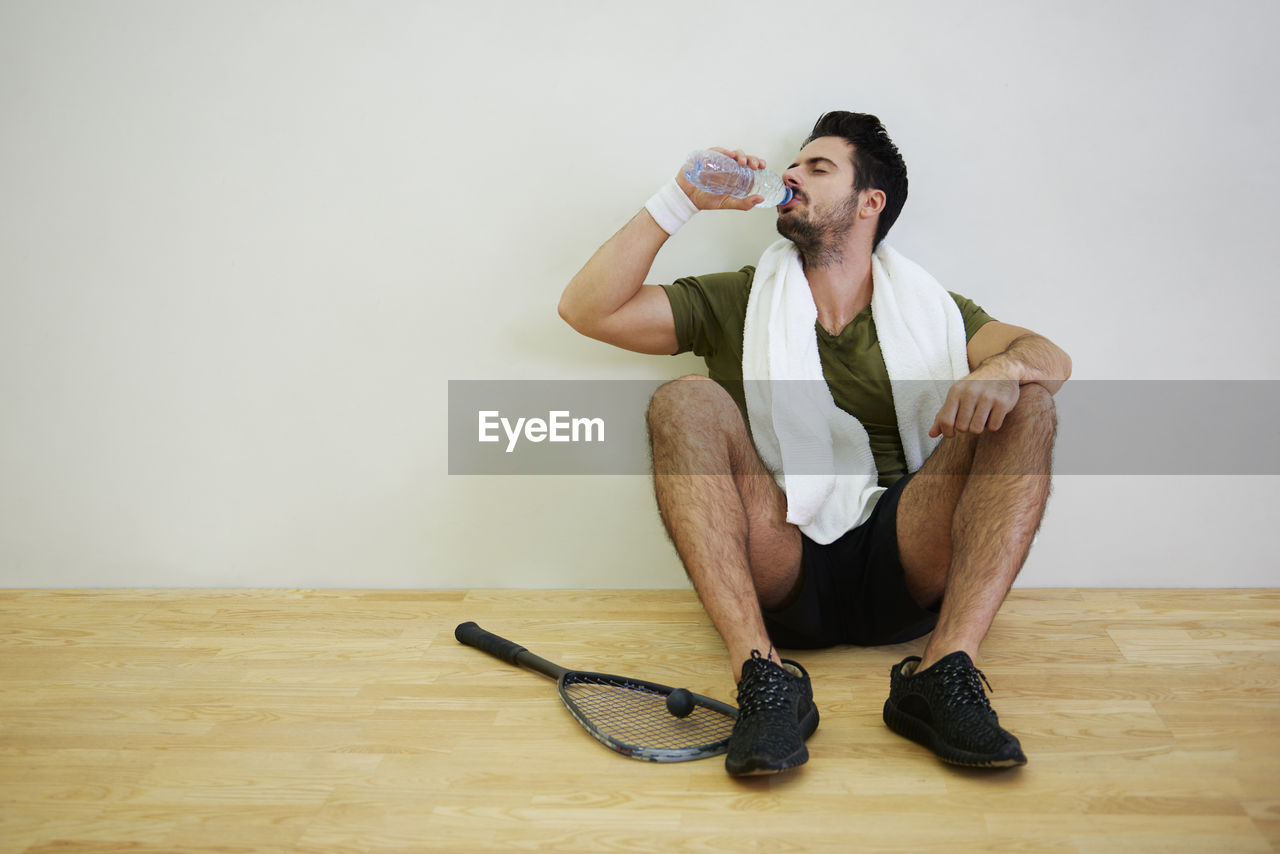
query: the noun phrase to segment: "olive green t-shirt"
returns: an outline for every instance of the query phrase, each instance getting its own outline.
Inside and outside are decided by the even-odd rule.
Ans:
[[[821,366],[836,405],[857,419],[867,431],[881,486],[889,486],[908,472],[892,399],[891,388],[870,306],[866,307],[835,336],[815,323]],[[744,318],[756,268],[748,266],[737,272],[682,278],[664,287],[673,310],[680,353],[692,351],[705,359],[710,377],[727,389],[747,418],[742,371]],[[952,293],[963,319],[967,341],[992,318],[971,300]]]

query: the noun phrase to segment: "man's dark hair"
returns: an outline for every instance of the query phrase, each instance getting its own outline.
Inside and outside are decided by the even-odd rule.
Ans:
[[[886,196],[885,206],[879,217],[872,248],[878,246],[896,220],[907,198],[908,182],[906,165],[899,151],[879,119],[874,115],[844,111],[832,111],[820,116],[804,145],[820,137],[841,137],[853,146],[854,192],[872,188],[882,190]]]

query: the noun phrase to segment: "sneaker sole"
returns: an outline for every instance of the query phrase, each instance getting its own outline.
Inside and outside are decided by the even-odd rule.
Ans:
[[[759,776],[776,774],[807,763],[809,756],[807,749],[803,745],[801,749],[776,764],[764,765],[758,765],[754,763],[746,763],[742,765],[732,766],[726,761],[726,771],[731,776]]]
[[[1025,765],[1027,761],[1025,756],[1009,758],[976,753],[955,748],[945,743],[929,724],[911,715],[902,712],[895,707],[890,700],[886,700],[883,712],[884,723],[894,732],[927,748],[942,760],[948,763],[965,767],[984,768],[1005,768]]]
[[[817,729],[819,722],[819,713],[816,704],[811,704],[809,712],[799,722],[800,727],[803,739],[807,740]]]

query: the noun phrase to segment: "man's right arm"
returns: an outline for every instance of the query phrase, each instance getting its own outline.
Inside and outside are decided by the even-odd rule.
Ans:
[[[587,336],[628,350],[655,355],[672,355],[678,348],[674,318],[668,298],[660,286],[643,284],[658,252],[669,237],[647,210],[641,209],[625,226],[602,246],[573,278],[562,294],[558,308],[560,316],[577,331]]]
[[[677,353],[678,347],[674,316],[668,299],[661,286],[644,284],[656,256],[670,235],[646,209],[642,210],[592,256],[564,290],[559,303],[559,315],[576,330],[589,337],[640,353],[667,355]],[[728,209],[747,210],[764,200],[759,195],[743,199],[706,193],[695,188],[680,174],[676,182],[698,210]],[[735,157],[740,164],[756,169],[765,168],[764,160],[740,152],[716,149]]]

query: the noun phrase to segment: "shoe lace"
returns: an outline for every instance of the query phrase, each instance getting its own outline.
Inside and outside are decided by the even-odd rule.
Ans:
[[[790,690],[786,673],[783,668],[772,663],[757,650],[752,650],[751,655],[752,662],[744,669],[738,692],[737,700],[740,712],[744,714],[766,710],[789,709],[791,701]]]
[[[958,661],[941,663],[940,680],[944,688],[944,704],[949,708],[964,706],[976,706],[986,711],[992,711],[990,703],[983,689],[983,683],[993,693],[995,692],[984,673],[973,665]]]

